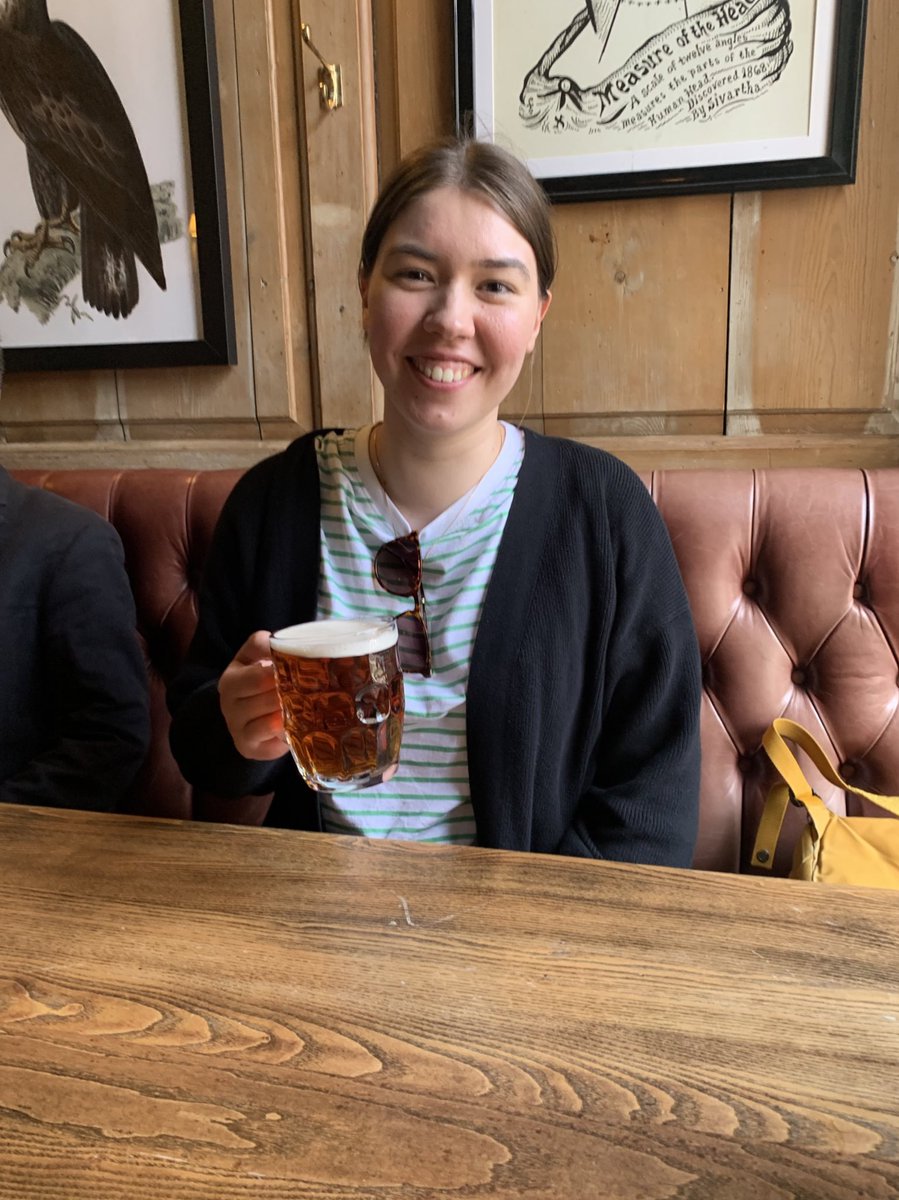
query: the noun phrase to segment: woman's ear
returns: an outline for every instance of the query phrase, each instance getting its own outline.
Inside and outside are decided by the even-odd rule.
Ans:
[[[368,317],[369,313],[368,304],[368,297],[370,277],[364,273],[361,265],[357,277],[357,281],[362,302],[362,321],[363,331],[367,333],[368,329]]]
[[[540,296],[535,323],[532,335],[527,349],[528,353],[532,352],[535,346],[543,321],[550,306],[552,298],[551,290],[546,292],[545,296]]]

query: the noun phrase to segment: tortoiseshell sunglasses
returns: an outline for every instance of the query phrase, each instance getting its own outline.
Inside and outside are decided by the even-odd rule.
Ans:
[[[418,534],[414,531],[382,545],[375,554],[373,572],[376,582],[389,593],[396,596],[414,598],[415,607],[395,617],[398,631],[398,654],[402,671],[427,677],[431,676],[431,650],[426,615],[425,599],[422,587],[422,557]]]

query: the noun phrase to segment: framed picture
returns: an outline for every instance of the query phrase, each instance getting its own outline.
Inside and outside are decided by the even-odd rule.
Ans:
[[[213,20],[213,0],[49,0],[50,20],[36,15],[27,31],[20,29],[19,6],[0,3],[0,337],[8,371],[232,364],[236,355]]]
[[[456,105],[459,130],[502,143],[525,160],[553,200],[570,201],[854,182],[867,0],[456,0]]]

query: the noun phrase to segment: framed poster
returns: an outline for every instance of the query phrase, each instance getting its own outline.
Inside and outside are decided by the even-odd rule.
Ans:
[[[229,364],[236,360],[214,35],[211,0],[51,0],[18,6],[0,3],[0,176],[0,338],[9,371]]]
[[[525,159],[552,199],[567,201],[854,182],[867,0],[585,0],[456,0],[456,105],[459,130],[498,141]]]

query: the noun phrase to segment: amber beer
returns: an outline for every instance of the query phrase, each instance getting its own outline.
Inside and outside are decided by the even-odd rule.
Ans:
[[[280,703],[288,744],[302,777],[311,788],[321,791],[356,790],[380,783],[394,775],[399,759],[404,713],[404,689],[397,651],[397,630],[394,621],[322,620],[289,627],[273,634],[270,643]]]

